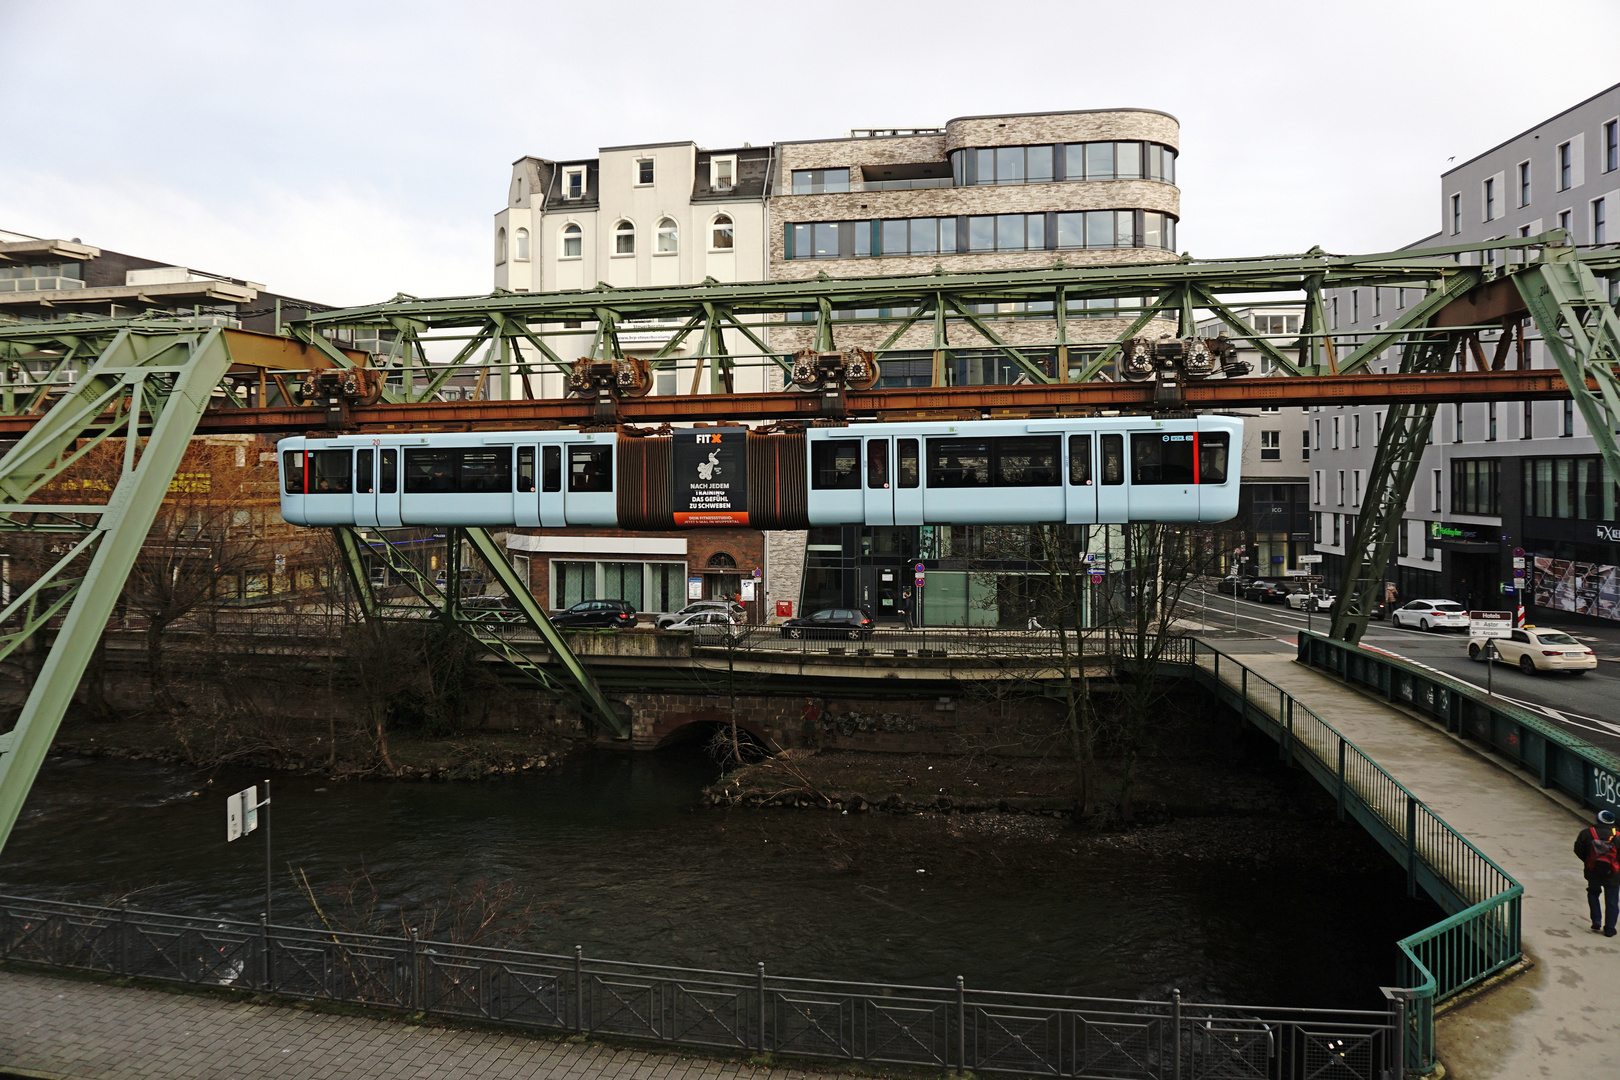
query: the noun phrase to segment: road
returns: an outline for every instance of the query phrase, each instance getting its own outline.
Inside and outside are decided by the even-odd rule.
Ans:
[[[1496,695],[1548,719],[1576,736],[1620,756],[1620,632],[1581,626],[1559,626],[1551,620],[1539,625],[1561,629],[1595,650],[1599,658],[1598,670],[1576,677],[1565,674],[1526,675],[1514,667],[1497,663],[1489,671],[1489,689]],[[1195,589],[1183,597],[1184,622],[1219,641],[1230,652],[1291,652],[1297,647],[1297,632],[1308,627],[1322,633],[1329,625],[1325,613],[1314,615]],[[1487,665],[1467,659],[1467,634],[1456,632],[1424,632],[1375,621],[1370,624],[1361,642],[1450,675],[1483,691],[1487,689]]]

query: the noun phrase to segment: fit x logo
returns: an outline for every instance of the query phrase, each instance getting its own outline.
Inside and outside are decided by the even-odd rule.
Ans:
[[[1596,527],[1597,539],[1615,542],[1620,542],[1620,526],[1598,525]]]

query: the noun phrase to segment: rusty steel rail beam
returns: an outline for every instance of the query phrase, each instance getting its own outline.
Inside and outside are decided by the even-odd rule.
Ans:
[[[1406,400],[1445,402],[1562,399],[1570,394],[1558,370],[1525,371],[1249,378],[1188,383],[1183,401],[1186,409],[1241,409],[1262,406],[1354,405]],[[882,389],[844,394],[845,409],[850,420],[1037,416],[1105,410],[1153,411],[1154,383],[1098,382],[1091,383]],[[349,407],[350,431],[492,430],[592,425],[594,402],[588,398],[400,403]],[[619,401],[619,420],[626,423],[812,421],[824,418],[819,394],[786,392],[632,398]],[[215,408],[208,410],[197,427],[198,434],[248,433],[271,435],[320,430],[325,416],[319,408]],[[34,425],[35,416],[0,416],[0,439],[18,437]]]

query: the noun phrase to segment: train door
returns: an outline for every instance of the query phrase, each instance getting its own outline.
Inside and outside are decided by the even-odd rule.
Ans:
[[[1065,521],[1070,524],[1092,524],[1098,521],[1097,475],[1094,459],[1097,436],[1089,434],[1069,434],[1066,441],[1067,467],[1065,490]]]
[[[894,440],[895,464],[893,479],[893,524],[898,525],[920,525],[924,523],[923,510],[923,489],[921,485],[921,439],[913,437],[902,437]]]
[[[537,447],[520,445],[515,448],[514,490],[513,523],[520,527],[535,527],[541,524],[539,496]]]
[[[1127,437],[1129,510],[1130,520],[1164,522],[1197,521],[1199,512],[1199,498],[1197,490],[1196,434],[1186,425],[1177,430],[1158,427],[1151,430],[1130,432]]]
[[[354,465],[354,480],[352,496],[352,520],[355,525],[377,526],[376,442],[372,447],[358,449],[355,454]]]
[[[864,520],[867,525],[894,525],[894,502],[892,480],[892,440],[886,436],[869,437],[864,440],[865,461]]]
[[[398,527],[402,525],[400,502],[400,449],[396,447],[378,447],[377,452],[378,467],[376,510],[378,525],[384,527]]]
[[[1103,431],[1094,436],[1096,451],[1094,478],[1096,495],[1096,522],[1106,524],[1118,524],[1130,521],[1126,469],[1125,433]]]
[[[563,446],[559,443],[539,446],[539,468],[540,478],[539,506],[540,526],[552,528],[566,526],[563,457]]]

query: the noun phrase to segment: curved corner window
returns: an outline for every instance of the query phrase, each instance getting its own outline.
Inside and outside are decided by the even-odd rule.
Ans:
[[[678,227],[674,219],[664,218],[657,224],[656,251],[660,254],[678,253],[679,247]]]
[[[562,231],[562,258],[579,258],[582,254],[582,229],[576,224],[569,224]]]
[[[711,232],[710,249],[718,251],[731,251],[734,247],[734,228],[732,219],[727,215],[721,214],[716,217],[711,224]]]
[[[507,256],[507,233],[505,227],[500,227],[497,231],[495,249],[495,261],[497,265],[505,263]]]
[[[635,225],[627,220],[621,220],[615,225],[614,234],[614,255],[633,255],[635,251]]]
[[[520,228],[514,233],[514,258],[518,261],[528,261],[530,257],[529,246],[530,235],[528,229]]]

